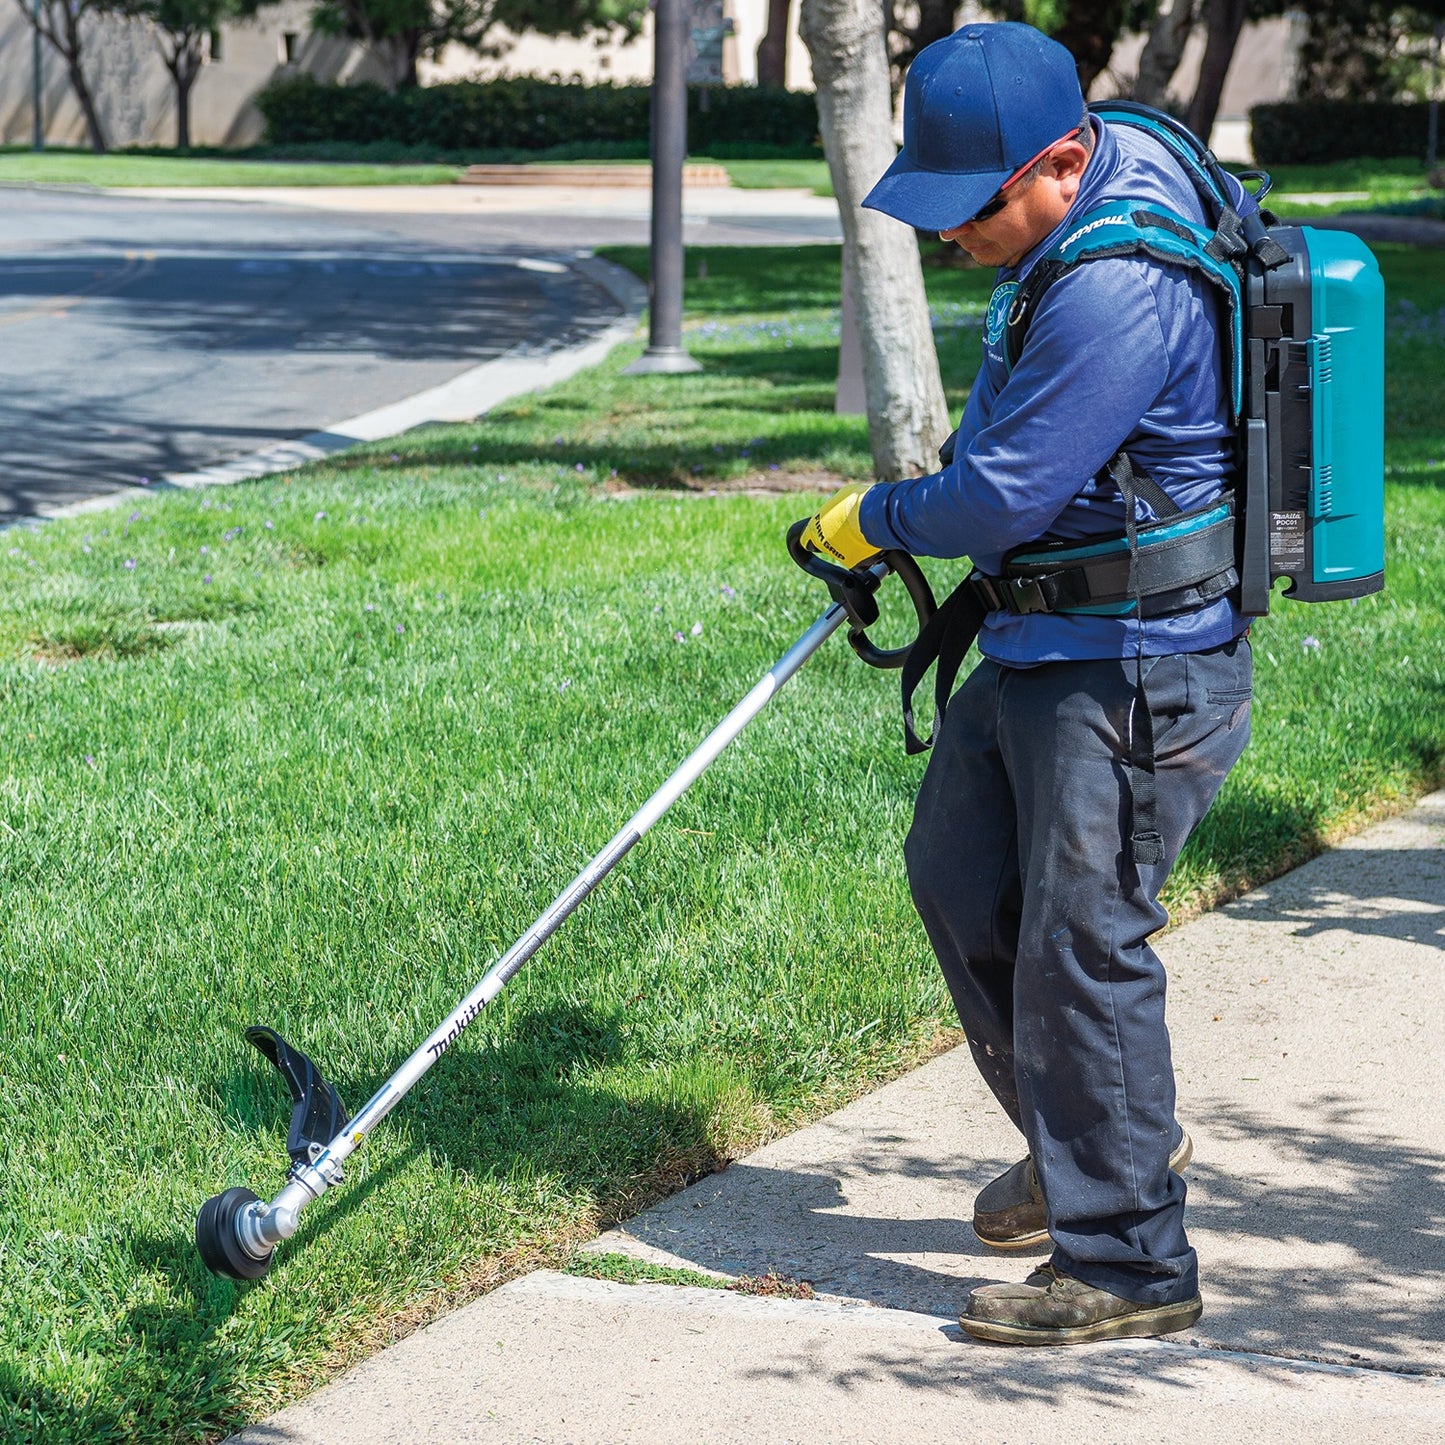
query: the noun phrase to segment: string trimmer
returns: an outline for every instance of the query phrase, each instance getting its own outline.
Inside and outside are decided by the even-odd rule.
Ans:
[[[281,1073],[292,1095],[293,1109],[287,1143],[291,1164],[281,1191],[267,1203],[246,1187],[233,1187],[205,1201],[196,1220],[196,1242],[203,1261],[213,1273],[245,1281],[267,1274],[277,1245],[297,1232],[301,1210],[343,1179],[343,1164],[577,907],[827,639],[846,622],[848,640],[863,661],[878,668],[900,668],[910,648],[883,649],[873,645],[866,633],[879,616],[874,594],[887,574],[896,572],[910,596],[921,627],[935,611],[933,593],[914,560],[905,553],[889,552],[850,572],[803,548],[801,520],[788,531],[788,547],[799,566],[828,585],[832,603],[586,866],[357,1113],[349,1120],[337,1092],[306,1055],[265,1026],[249,1026],[245,1036]]]

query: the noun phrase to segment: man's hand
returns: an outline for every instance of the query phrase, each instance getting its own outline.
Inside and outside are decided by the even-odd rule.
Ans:
[[[830,498],[807,524],[801,539],[803,545],[830,558],[849,570],[878,555],[881,549],[868,541],[857,524],[857,514],[862,498],[872,484],[857,483],[843,487]]]

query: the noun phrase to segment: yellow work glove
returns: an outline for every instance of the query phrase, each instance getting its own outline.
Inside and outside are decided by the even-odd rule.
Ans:
[[[821,553],[850,570],[878,555],[881,549],[868,541],[858,525],[857,516],[862,497],[870,488],[871,484],[856,483],[845,486],[836,492],[809,521],[802,535],[802,544],[815,552]]]

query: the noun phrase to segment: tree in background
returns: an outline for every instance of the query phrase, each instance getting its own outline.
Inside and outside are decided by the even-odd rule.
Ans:
[[[190,100],[193,87],[208,58],[211,41],[225,22],[251,18],[265,5],[277,0],[125,0],[125,13],[146,22],[152,27],[162,59],[172,79],[176,106],[176,146],[184,150],[190,146]]]
[[[767,29],[756,51],[757,82],[759,86],[785,87],[786,83],[787,46],[793,0],[768,0],[768,16]]]
[[[1166,107],[1168,89],[1178,67],[1198,14],[1200,0],[1161,0],[1149,28],[1132,91],[1132,99],[1159,108]]]
[[[861,207],[863,196],[894,159],[890,73],[881,0],[801,0],[800,33],[811,57],[824,150],[844,232],[845,285],[856,304],[872,456],[876,475],[890,481],[935,470],[937,449],[950,429],[915,234],[893,219]]]
[[[984,8],[998,19],[1031,24],[1065,46],[1075,58],[1082,89],[1086,95],[1096,79],[1107,67],[1119,36],[1125,32],[1141,30],[1151,22],[1158,7],[1158,0],[984,0]]]
[[[1316,0],[1309,11],[1306,37],[1300,53],[1296,88],[1301,99],[1395,100],[1423,86],[1428,68],[1428,38],[1445,17],[1445,0],[1419,0],[1413,5],[1384,4],[1379,0]]]
[[[1208,140],[1214,124],[1227,75],[1249,7],[1249,0],[1205,0],[1203,13],[1206,29],[1206,43],[1195,90],[1186,114],[1186,122],[1195,135]]]
[[[959,0],[912,0],[911,4],[899,6],[888,0],[885,9],[890,37],[889,51],[895,97],[902,88],[907,69],[920,52],[929,45],[948,36],[956,28]]]
[[[118,8],[114,0],[37,0],[15,0],[27,21],[63,59],[70,84],[83,113],[91,149],[98,154],[106,152],[107,143],[102,125],[85,72],[84,59],[85,42],[93,20]]]
[[[485,54],[497,54],[501,49],[487,38],[499,27],[517,35],[529,32],[555,37],[621,31],[629,38],[639,33],[648,0],[319,0],[311,15],[317,32],[357,39],[382,62],[390,90],[418,84],[417,63],[422,58],[435,59],[448,44],[457,44]]]

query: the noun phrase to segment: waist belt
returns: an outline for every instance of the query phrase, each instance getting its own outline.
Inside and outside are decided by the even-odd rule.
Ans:
[[[1220,598],[1237,586],[1232,500],[1187,514],[1121,450],[1109,463],[1106,473],[1119,489],[1124,505],[1124,535],[1057,543],[1028,544],[1005,555],[1003,575],[993,577],[975,570],[941,605],[910,648],[901,674],[906,748],[910,755],[927,749],[940,730],[957,673],[988,612],[1006,610],[1017,615],[1052,612],[1145,618],[1196,609]],[[1135,636],[1135,702],[1130,715],[1128,749],[1131,807],[1130,854],[1137,867],[1164,862],[1164,845],[1156,823],[1155,761],[1152,717],[1146,699],[1142,627]],[[912,698],[922,677],[936,660],[934,725],[928,741],[920,740],[913,725]],[[1136,522],[1136,502],[1141,497],[1160,520],[1141,528]]]
[[[1127,535],[1093,541],[1034,544],[1013,551],[1005,558],[1003,575],[995,577],[976,571],[967,579],[991,610],[1006,610],[1017,615],[1058,612],[1104,615],[1131,615],[1158,616],[1206,605],[1236,586],[1233,508],[1227,501],[1200,512],[1173,517],[1136,529],[1136,546],[1132,553]]]
[[[1007,555],[1001,576],[974,570],[939,607],[910,648],[902,670],[903,709],[907,752],[924,752],[937,735],[961,664],[989,612],[1006,611],[1018,616],[1045,613],[1153,617],[1191,610],[1210,604],[1236,587],[1233,505],[1227,502],[1136,529],[1136,544],[1132,549],[1127,535],[1082,541],[1025,545]],[[935,708],[931,738],[920,740],[913,723],[913,697],[924,675],[936,661]]]

